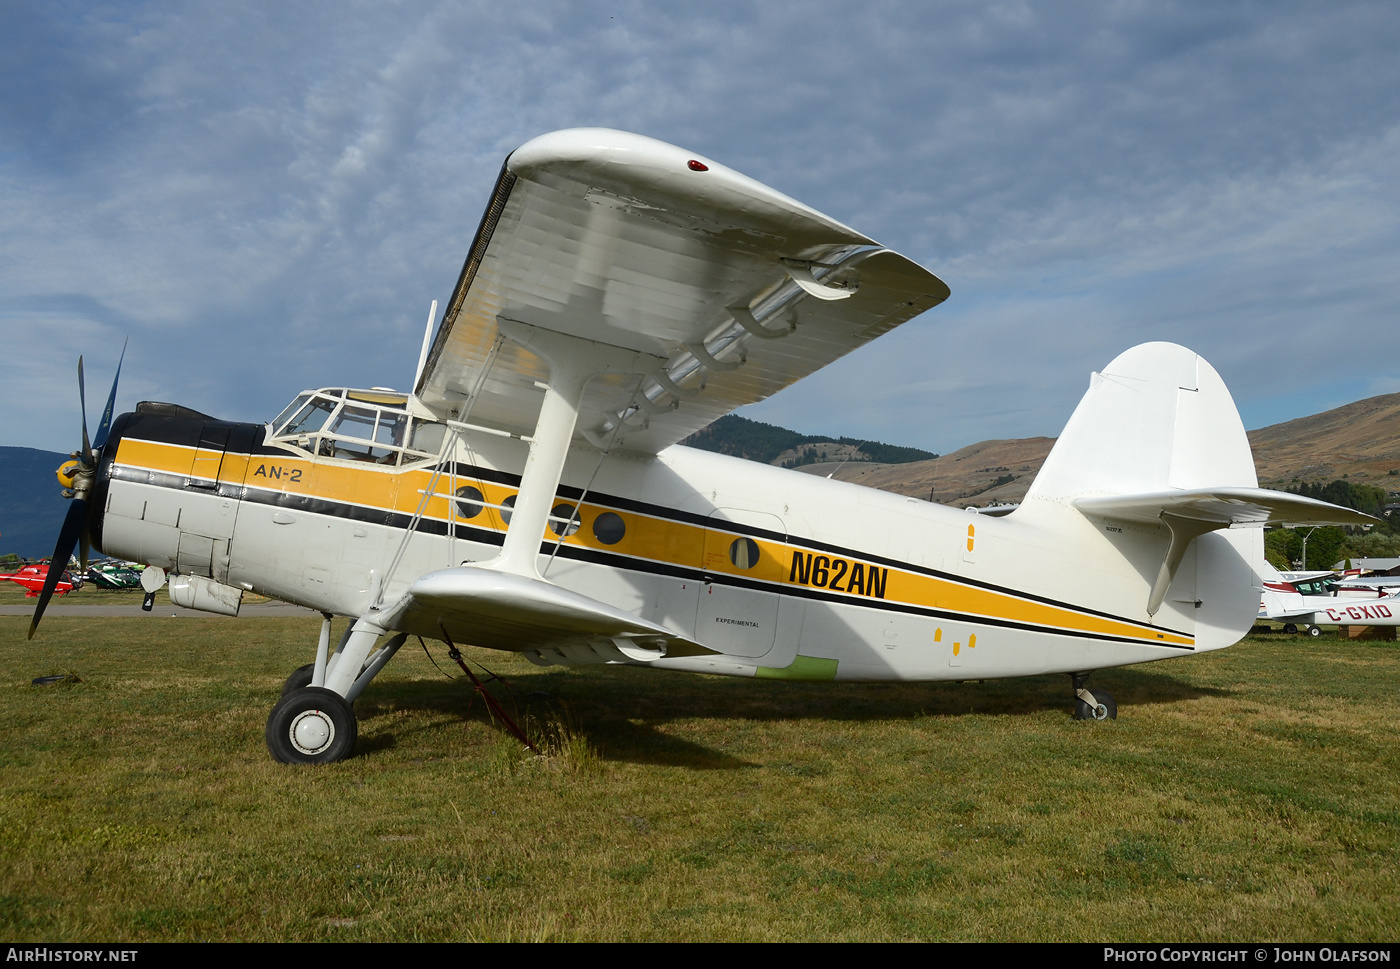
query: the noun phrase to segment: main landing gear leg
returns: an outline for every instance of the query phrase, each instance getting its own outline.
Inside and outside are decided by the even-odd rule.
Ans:
[[[1116,719],[1116,704],[1112,696],[1101,690],[1090,691],[1085,685],[1092,672],[1071,674],[1072,688],[1076,697],[1074,719],[1079,720],[1095,720]]]
[[[284,686],[283,695],[270,714],[265,731],[266,742],[273,758],[283,763],[320,764],[343,760],[353,754],[357,738],[357,724],[352,705],[355,699],[402,645],[408,635],[397,633],[376,651],[374,646],[384,629],[362,618],[352,625],[333,656],[327,657],[330,621],[328,617],[323,624],[316,662],[293,673]],[[307,685],[323,679],[323,685]]]

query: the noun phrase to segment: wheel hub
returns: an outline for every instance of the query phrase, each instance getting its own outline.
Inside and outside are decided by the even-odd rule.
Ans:
[[[298,714],[292,721],[289,732],[291,742],[296,749],[306,755],[314,755],[326,749],[333,742],[335,735],[334,723],[328,715],[319,710],[311,710]]]

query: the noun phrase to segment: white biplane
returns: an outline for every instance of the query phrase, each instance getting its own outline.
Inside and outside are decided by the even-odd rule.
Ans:
[[[1361,523],[1372,519],[1322,502],[1259,489],[1242,422],[1219,375],[1191,350],[1160,342],[1129,349],[1094,377],[1022,505],[1003,517],[979,516],[901,496],[678,446],[679,440],[739,406],[761,400],[943,301],[950,291],[935,275],[862,234],[715,162],[642,136],[585,128],[537,137],[508,157],[439,326],[431,313],[412,393],[334,388],[302,392],[270,425],[224,422],[172,404],[146,403],[112,421],[111,399],[96,436],[62,471],[73,499],[53,560],[64,561],[78,543],[146,563],[149,591],[171,570],[171,600],[215,613],[236,614],[245,590],[308,606],[326,615],[313,663],[292,674],[266,725],[269,750],[281,762],[332,762],[351,755],[357,735],[352,703],[410,635],[522,653],[536,664],[620,664],[736,676],[813,681],[958,680],[1070,673],[1077,717],[1114,717],[1113,698],[1084,684],[1090,671],[1227,647],[1247,632],[1258,610],[1264,522]],[[353,620],[332,649],[331,617]]]

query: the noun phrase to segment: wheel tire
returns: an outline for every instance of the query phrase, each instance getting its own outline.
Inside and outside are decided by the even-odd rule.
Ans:
[[[291,673],[285,681],[280,695],[285,696],[293,691],[310,686],[314,672],[315,664],[311,663],[301,667]]]
[[[279,762],[293,764],[326,764],[346,759],[353,754],[357,738],[357,723],[351,706],[338,694],[320,687],[303,687],[282,697],[269,715],[265,731],[266,743],[273,758]]]
[[[1306,634],[1312,638],[1318,638],[1321,634],[1321,628],[1315,625],[1309,625],[1306,629]]]
[[[1116,703],[1112,696],[1101,690],[1091,688],[1090,691],[1098,702],[1098,708],[1092,708],[1083,700],[1076,697],[1074,719],[1079,720],[1097,720],[1116,719],[1117,712]]]
[[[1298,628],[1296,624],[1288,623],[1283,626],[1283,631],[1285,634],[1294,635],[1298,633]]]

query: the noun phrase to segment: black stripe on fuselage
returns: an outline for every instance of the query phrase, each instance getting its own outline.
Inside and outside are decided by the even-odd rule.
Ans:
[[[885,612],[891,612],[977,625],[991,626],[1047,634],[1195,651],[1193,646],[1052,626],[1046,626],[889,600],[848,597],[803,586],[768,582],[701,570],[575,546],[562,546],[558,552],[559,557],[603,565],[616,569],[693,580],[701,582]],[[541,554],[548,555],[553,551],[554,542],[542,542]]]
[[[826,552],[911,573],[1137,627],[1153,635],[1163,633],[1193,639],[1191,634],[987,582],[807,538],[727,521],[715,521],[709,516],[603,492],[588,491],[588,504],[646,515],[665,521],[678,522],[779,542],[798,548]],[[292,493],[221,484],[217,493],[221,496],[406,530],[412,519],[408,514]],[[895,602],[850,599],[796,585],[763,583],[731,576],[712,576],[724,584],[846,604],[929,616],[955,618],[965,614]],[[621,554],[563,545],[557,554],[587,562],[593,555],[603,556],[605,565],[698,580],[708,575],[691,567],[631,558]],[[455,462],[443,470],[457,477],[518,488],[522,477],[517,474]],[[1136,643],[1145,641],[1127,637],[969,616],[964,621],[1089,638]],[[456,537],[485,544],[502,545],[505,536],[493,530],[457,524]],[[178,490],[191,489],[188,478],[178,475],[132,469],[133,475],[150,474],[150,483]],[[231,453],[307,457],[295,451],[264,445]],[[448,523],[423,517],[417,527],[427,534],[447,535]],[[584,498],[584,490],[560,483],[555,494],[568,502]],[[1144,644],[1186,649],[1191,647],[1147,640]],[[542,542],[542,554],[549,554],[556,544],[547,539]],[[142,437],[160,443],[179,443],[155,437]]]
[[[587,497],[591,504],[712,529],[719,527],[729,532],[783,543],[793,547],[830,553],[995,593],[1137,627],[1154,634],[1161,632],[1193,639],[1190,634],[1012,588],[808,538],[726,521],[716,521],[709,516],[597,491],[589,491]],[[519,488],[520,476],[501,471],[454,463],[453,471],[457,476]],[[560,483],[556,495],[565,500],[577,501],[584,497],[584,490]]]

